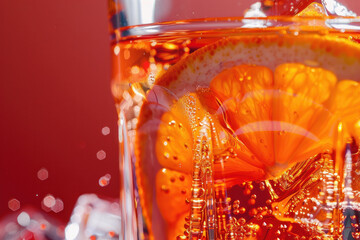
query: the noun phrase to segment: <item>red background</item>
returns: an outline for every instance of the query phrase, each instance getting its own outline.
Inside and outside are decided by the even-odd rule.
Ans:
[[[92,192],[104,196],[118,198],[118,176],[116,112],[110,90],[110,53],[107,11],[107,1],[81,0],[44,1],[40,0],[2,0],[0,4],[0,218],[12,212],[8,207],[8,201],[14,197],[22,203],[19,211],[28,205],[41,209],[41,201],[48,193],[64,201],[64,210],[59,213],[49,213],[67,223],[75,202],[79,195]],[[108,173],[112,176],[109,186],[100,187],[98,182],[99,178]],[[45,167],[49,173],[48,179],[44,181],[38,180],[37,171]],[[100,149],[107,153],[106,159],[99,161],[95,155]],[[103,136],[100,130],[107,125],[111,131],[109,135]]]
[[[68,0],[56,1],[34,0],[0,0],[0,218],[12,212],[8,207],[8,201],[14,197],[22,203],[19,211],[29,204],[41,211],[41,201],[48,193],[64,201],[64,211],[50,214],[67,223],[77,197],[84,193],[96,193],[100,195],[117,198],[119,189],[117,136],[116,123],[117,117],[110,89],[110,53],[107,11],[107,0]],[[98,183],[99,178],[108,173],[112,176],[110,183],[107,187],[100,187]],[[37,171],[45,167],[49,173],[49,178],[43,182],[37,178]],[[101,161],[96,158],[96,153],[103,149],[107,154],[106,159]],[[111,131],[110,135],[103,136],[100,130],[107,125]],[[351,0],[352,5],[359,2]],[[187,8],[192,5],[183,5]]]

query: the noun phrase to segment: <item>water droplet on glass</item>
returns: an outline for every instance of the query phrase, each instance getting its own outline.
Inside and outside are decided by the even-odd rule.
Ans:
[[[117,55],[120,53],[120,47],[119,46],[115,46],[114,49],[114,54]]]
[[[240,215],[241,214],[245,213],[246,209],[243,207],[242,206],[239,210]]]
[[[166,153],[165,151],[164,156],[166,159],[169,159],[170,155],[167,151]]]
[[[48,177],[48,170],[44,168],[41,168],[37,173],[38,180],[39,179],[43,181],[47,179]]]
[[[104,160],[106,157],[106,152],[103,150],[99,150],[101,151],[98,151],[96,155],[98,160]]]
[[[103,127],[101,131],[104,136],[108,135],[109,133],[110,135],[110,128],[106,126],[104,127]]]
[[[131,54],[129,50],[130,49],[125,49],[123,53],[124,59],[127,60],[130,58]]]
[[[9,209],[13,211],[15,211],[19,209],[20,207],[20,201],[16,200],[18,199],[12,198],[14,199],[9,200],[8,205]]]
[[[169,189],[166,185],[162,185],[161,188],[162,191],[166,193],[170,192],[169,191]]]

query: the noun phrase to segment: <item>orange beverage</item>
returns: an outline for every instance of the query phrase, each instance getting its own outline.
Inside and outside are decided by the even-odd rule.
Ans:
[[[359,239],[360,195],[359,175],[360,107],[360,52],[358,19],[355,12],[346,8],[347,17],[332,16],[328,6],[310,1],[294,1],[293,8],[285,9],[286,1],[265,1],[250,5],[241,17],[209,18],[119,27],[113,24],[113,43],[112,47],[113,65],[112,90],[119,115],[119,129],[122,218],[123,239],[270,239]],[[124,17],[123,4],[111,1],[109,12],[119,20]],[[277,16],[267,16],[273,12]],[[283,8],[273,9],[274,5]]]

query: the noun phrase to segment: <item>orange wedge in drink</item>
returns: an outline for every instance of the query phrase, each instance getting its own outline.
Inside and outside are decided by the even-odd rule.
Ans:
[[[194,190],[199,183],[196,174],[199,169],[206,170],[212,184],[222,183],[227,188],[245,181],[266,179],[278,176],[294,164],[307,159],[333,147],[339,125],[345,126],[348,136],[360,137],[360,103],[359,92],[360,47],[356,44],[345,39],[311,35],[301,36],[281,36],[273,33],[261,36],[248,36],[227,38],[199,49],[170,68],[155,84],[154,88],[148,91],[147,98],[142,107],[137,128],[135,151],[137,161],[136,166],[140,198],[146,223],[153,238],[166,239],[174,239],[190,228],[184,216],[192,217],[194,213],[192,200],[197,196]]]

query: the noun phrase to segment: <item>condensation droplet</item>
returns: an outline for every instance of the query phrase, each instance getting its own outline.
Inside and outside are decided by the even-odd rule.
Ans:
[[[103,150],[99,150],[101,151],[98,151],[96,155],[98,160],[104,160],[106,157],[106,152]]]
[[[170,192],[169,191],[169,189],[166,185],[162,185],[161,188],[162,191],[166,193]]]
[[[48,177],[48,170],[44,168],[41,168],[37,173],[38,180],[39,179],[43,181],[47,179]]]
[[[140,68],[137,66],[133,66],[131,69],[131,74],[134,74],[135,75],[140,73]]]
[[[129,49],[125,49],[123,53],[124,55],[124,59],[127,60],[130,58],[131,54]]]
[[[103,127],[101,131],[104,136],[108,135],[109,133],[110,135],[110,128],[106,126],[104,127]]]
[[[111,176],[110,174],[107,174],[105,175],[101,177],[100,177],[99,181],[99,185],[102,187],[103,187],[107,186],[110,182]]]
[[[115,46],[114,49],[114,54],[117,55],[120,53],[120,47],[119,46]]]
[[[10,200],[9,199],[8,205],[9,209],[13,211],[15,211],[19,209],[20,207],[20,201],[14,198]]]

